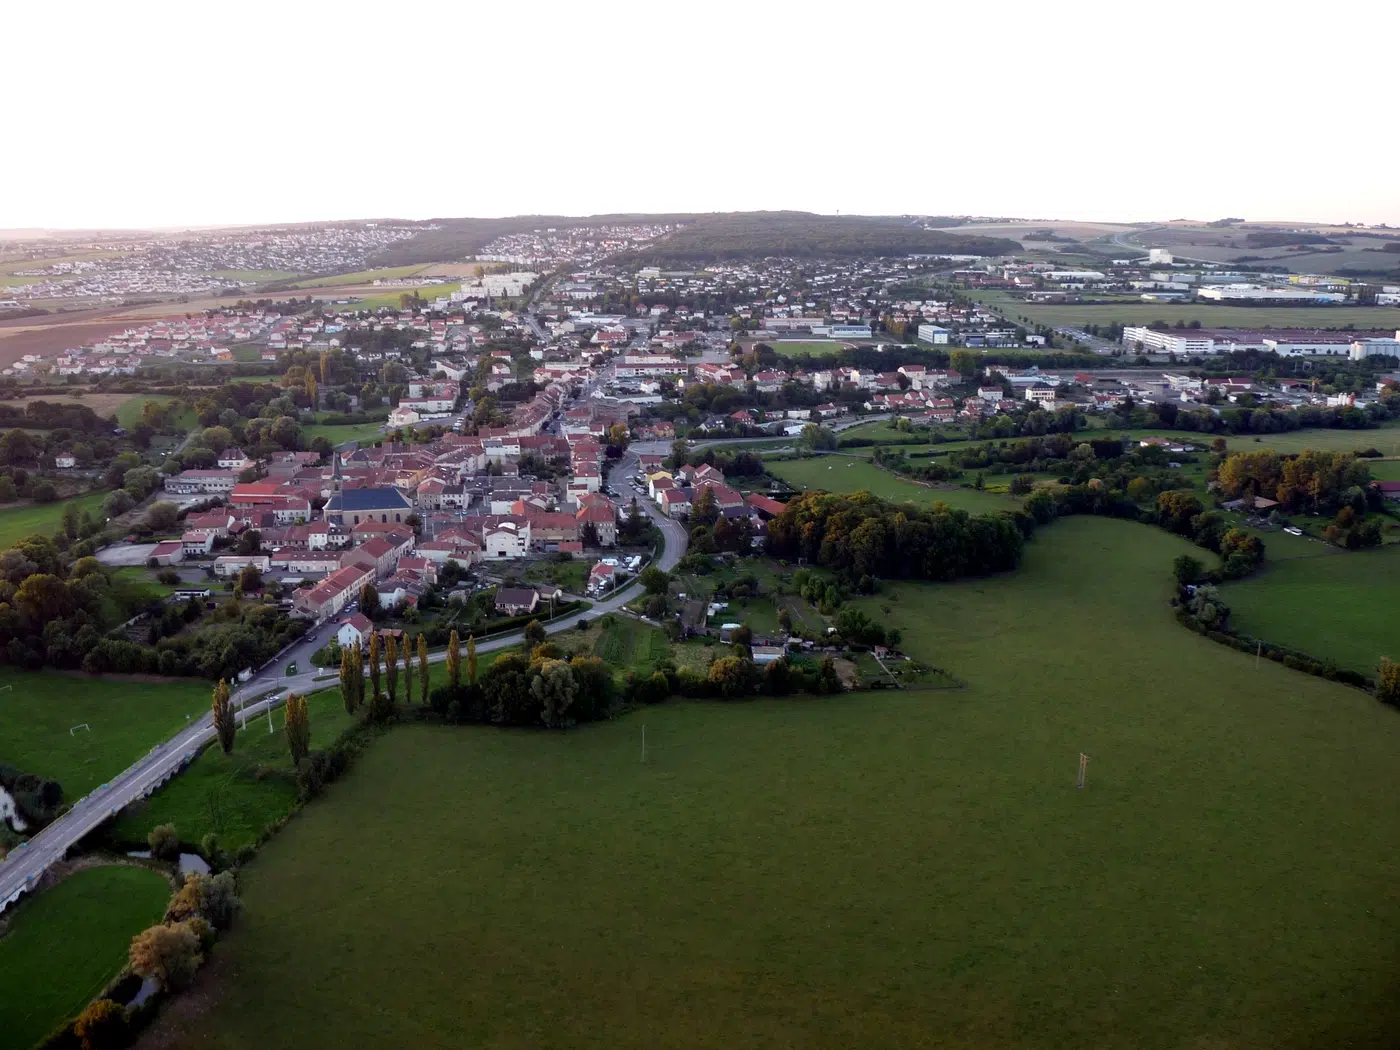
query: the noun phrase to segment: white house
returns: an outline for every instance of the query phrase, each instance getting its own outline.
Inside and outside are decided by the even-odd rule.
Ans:
[[[366,616],[360,613],[356,613],[341,622],[337,631],[337,640],[342,648],[348,648],[357,644],[367,649],[370,636],[373,632],[373,624]]]

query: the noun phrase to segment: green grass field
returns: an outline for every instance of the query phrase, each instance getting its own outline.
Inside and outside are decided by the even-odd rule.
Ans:
[[[17,906],[9,931],[0,940],[0,1043],[15,1050],[26,1050],[83,1009],[126,964],[130,938],[160,919],[172,890],[164,877],[143,867],[109,866],[78,871],[52,888]]]
[[[158,394],[136,395],[118,407],[115,414],[118,424],[129,429],[141,421],[145,403],[149,401],[164,404],[174,399],[174,395]],[[186,431],[194,428],[198,422],[196,414],[192,407],[182,411],[175,421],[177,426]]]
[[[1346,552],[1333,557],[1292,559],[1271,564],[1258,575],[1226,586],[1222,595],[1232,611],[1232,625],[1239,631],[1325,659],[1332,659],[1340,666],[1374,676],[1383,656],[1400,661],[1400,636],[1396,611],[1400,606],[1400,547],[1388,546],[1378,550]]]
[[[60,527],[65,507],[75,503],[81,511],[99,512],[107,493],[99,492],[45,504],[29,504],[12,506],[0,509],[0,550],[7,549],[19,540],[35,533],[51,535]]]
[[[325,436],[334,447],[349,441],[364,443],[372,443],[383,438],[384,434],[380,423],[371,423],[338,425],[316,424],[302,427],[303,438],[309,443],[317,437]]]
[[[370,285],[375,279],[395,279],[411,277],[431,268],[421,264],[361,271],[336,275],[312,278],[297,282],[290,287],[301,289],[326,288],[362,285]],[[406,292],[411,289],[400,289]]]
[[[49,671],[27,672],[6,668],[0,671],[0,761],[62,783],[68,801],[73,801],[122,770],[186,724],[186,714],[197,716],[209,709],[211,684],[189,679],[149,681],[117,677],[100,678]],[[85,722],[90,729],[69,730]]]
[[[808,354],[812,356],[833,356],[840,350],[848,348],[854,345],[846,342],[831,340],[769,340],[768,344],[780,355],[795,355]]]
[[[911,500],[926,504],[940,502],[975,513],[987,511],[1016,509],[1023,501],[1005,495],[959,487],[927,488],[899,478],[866,461],[845,456],[822,456],[808,459],[773,461],[766,464],[770,473],[798,489],[824,489],[834,492],[852,492],[863,488],[882,498],[898,501]]]
[[[969,680],[966,690],[732,704],[679,702],[566,734],[402,727],[375,744],[352,772],[268,845],[245,876],[245,917],[216,955],[218,1001],[180,1030],[184,1046],[219,1048],[310,1046],[679,1047],[1387,1047],[1400,1020],[1393,855],[1400,846],[1398,715],[1359,692],[1253,660],[1180,629],[1166,605],[1170,559],[1193,548],[1157,529],[1104,519],[1067,518],[1037,534],[1019,573],[949,585],[898,584],[866,603],[905,636],[906,649]],[[1073,790],[1079,752],[1090,754],[1088,791]]]
[[[273,732],[269,733],[267,716],[249,720],[247,728],[239,731],[232,755],[225,755],[218,746],[207,747],[191,765],[152,797],[122,812],[110,831],[114,840],[121,843],[142,842],[153,826],[173,823],[185,843],[197,846],[207,832],[217,833],[223,849],[232,850],[254,843],[263,827],[292,808],[297,796],[280,708],[272,714]],[[354,720],[344,710],[339,690],[327,690],[311,695],[308,702],[313,748],[325,748]]]
[[[1387,330],[1400,328],[1400,307],[1255,307],[1188,303],[1183,304],[1126,302],[1122,304],[1099,305],[1043,304],[1012,299],[1004,294],[970,291],[969,295],[1012,320],[1028,318],[1032,323],[1078,327],[1088,323],[1103,325],[1118,322],[1128,325],[1148,325],[1159,320],[1170,324],[1198,320],[1207,327],[1260,328],[1298,327],[1305,328],[1343,328],[1348,325],[1367,330]]]

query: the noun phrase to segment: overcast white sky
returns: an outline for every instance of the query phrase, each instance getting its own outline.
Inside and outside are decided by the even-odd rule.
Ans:
[[[0,82],[8,144],[0,182],[0,228],[164,226],[360,218],[789,208],[829,213],[944,213],[1122,220],[1239,217],[1400,223],[1400,135],[1396,132],[1393,47],[1400,38],[1400,1],[1382,0],[1319,8],[1282,0],[1074,3],[705,3],[301,2],[204,4],[113,2],[9,5],[0,50]]]

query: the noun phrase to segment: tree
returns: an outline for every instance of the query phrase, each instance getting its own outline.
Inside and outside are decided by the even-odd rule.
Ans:
[[[753,665],[736,656],[727,656],[715,660],[710,669],[708,679],[712,686],[716,687],[724,698],[731,699],[746,695],[749,691],[749,669]]]
[[[153,859],[170,862],[178,861],[180,853],[180,839],[175,827],[170,824],[163,824],[155,827],[148,833],[147,840]]]
[[[288,695],[284,709],[284,726],[293,766],[297,765],[310,754],[310,738],[309,715],[306,696],[292,693]]]
[[[547,636],[545,628],[536,620],[531,620],[524,629],[523,636],[526,648],[531,649],[544,642]]]
[[[777,619],[779,627],[786,632],[791,632],[791,614],[787,606],[781,606],[778,612]]]
[[[146,524],[153,530],[157,532],[164,532],[172,528],[178,519],[178,507],[174,503],[166,501],[159,501],[154,503],[147,509],[145,517]]]
[[[257,554],[260,550],[261,536],[260,531],[255,529],[247,529],[240,536],[236,548],[237,554],[248,555]]]
[[[719,518],[719,509],[713,487],[707,484],[702,486],[692,505],[690,516],[693,523],[701,525],[713,525]]]
[[[262,573],[256,565],[248,564],[240,571],[237,582],[238,587],[243,593],[256,592],[262,590]]]
[[[467,653],[467,669],[468,683],[474,687],[477,683],[478,679],[478,666],[477,651],[474,636],[469,635]]]
[[[373,582],[366,582],[362,587],[360,593],[360,609],[366,617],[372,620],[378,620],[382,614],[382,610],[378,592]]]
[[[386,639],[385,648],[385,660],[388,697],[390,704],[395,704],[397,700],[397,687],[399,671],[398,654],[398,646],[396,638],[393,634],[389,634]]]
[[[199,938],[187,921],[167,925],[157,925],[149,928],[136,936],[130,945],[129,958],[131,968],[138,976],[154,980],[165,990],[177,990],[186,986],[193,978],[202,960]]]
[[[403,662],[404,684],[404,698],[406,704],[413,704],[413,681],[414,675],[413,652],[413,646],[409,637],[405,634],[401,648],[401,657]]]
[[[372,688],[371,701],[378,700],[381,691],[380,674],[380,636],[378,632],[371,632],[368,660]]]
[[[213,724],[220,744],[225,754],[230,754],[233,748],[236,731],[235,713],[231,702],[228,681],[221,678],[214,688],[212,703]]]
[[[430,687],[430,668],[427,643],[424,634],[420,632],[417,639],[417,650],[419,665],[419,686],[421,701],[427,703]]]
[[[753,641],[753,630],[745,623],[731,632],[731,648],[751,659],[751,649]]]
[[[229,928],[243,906],[237,891],[237,879],[233,871],[224,871],[214,876],[196,876],[198,888],[199,914],[219,930]]]
[[[1380,669],[1377,692],[1378,698],[1385,702],[1393,705],[1400,704],[1400,664],[1393,662],[1388,658],[1383,658]]]
[[[649,566],[640,573],[639,579],[648,594],[667,594],[671,577],[664,571],[655,566]]]
[[[80,1039],[83,1050],[120,1050],[128,1045],[128,1027],[124,1007],[110,999],[101,998],[88,1005],[74,1022],[74,1034]]]
[[[461,665],[460,643],[457,631],[453,629],[450,633],[446,657],[446,661],[449,683],[452,689],[456,690],[460,685]]]
[[[356,664],[362,665],[362,657],[358,643],[348,648],[342,649],[339,678],[343,703],[347,714],[353,715],[358,705],[358,698],[356,686]]]
[[[814,424],[809,424],[803,427],[798,442],[800,446],[813,451],[822,450],[833,450],[837,448],[837,436],[830,428]]]
[[[1194,584],[1201,579],[1204,572],[1204,567],[1200,560],[1190,555],[1182,554],[1173,561],[1173,570],[1179,585],[1185,586]]]
[[[537,674],[531,679],[530,688],[535,699],[540,705],[541,719],[546,726],[557,727],[565,725],[569,720],[568,712],[574,701],[578,690],[570,666],[561,659],[545,660],[540,666]]]
[[[980,360],[977,354],[967,350],[954,350],[950,356],[950,368],[963,376],[974,376],[979,373],[981,369]]]

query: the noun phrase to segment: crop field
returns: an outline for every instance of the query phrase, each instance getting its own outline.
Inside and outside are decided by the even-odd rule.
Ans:
[[[0,550],[7,549],[19,540],[35,533],[52,534],[60,527],[65,507],[75,503],[80,511],[89,510],[98,513],[106,496],[104,491],[46,504],[21,504],[0,508]]]
[[[229,281],[258,283],[288,280],[298,276],[296,273],[271,270],[216,270],[211,272],[211,276]]]
[[[161,917],[172,889],[164,877],[148,868],[132,866],[106,866],[77,871],[52,888],[19,905],[13,916],[10,929],[0,940],[0,1034],[6,1047],[26,1050],[82,1009],[124,967],[131,938]]]
[[[448,1047],[910,1047],[1015,1047],[1254,1048],[1388,1045],[1400,1017],[1393,858],[1400,845],[1398,715],[1357,691],[1253,660],[1180,629],[1166,605],[1170,560],[1192,547],[1150,526],[1073,517],[1038,532],[1018,573],[948,585],[896,583],[864,604],[903,634],[911,652],[968,680],[965,690],[744,703],[675,703],[565,734],[409,727],[394,730],[267,847],[245,875],[245,917],[217,952],[205,986],[213,1000],[197,1018],[175,1007],[157,1024],[174,1046],[228,1048],[326,1045]],[[1090,755],[1087,791],[1073,789],[1079,753]]]
[[[1231,436],[1226,439],[1229,451],[1236,452],[1265,447],[1288,453],[1296,453],[1308,449],[1334,451],[1358,451],[1375,447],[1388,456],[1400,455],[1400,427],[1392,423],[1378,428],[1359,430],[1335,429],[1315,429],[1260,435],[1258,442],[1249,436]]]
[[[599,621],[599,629],[593,643],[593,653],[602,660],[615,672],[635,671],[649,673],[657,663],[669,655],[670,644],[661,630],[622,616],[613,615]]]
[[[1042,304],[1012,299],[1002,294],[971,292],[971,296],[1011,319],[1028,318],[1032,323],[1077,327],[1087,323],[1105,325],[1116,321],[1128,325],[1146,325],[1158,321],[1168,323],[1199,321],[1206,327],[1239,328],[1343,328],[1351,324],[1359,329],[1387,330],[1400,328],[1400,307],[1302,307],[1232,306],[1216,304],[1129,303],[1108,305]]]
[[[1015,509],[1023,501],[994,493],[959,487],[928,488],[900,478],[875,466],[866,460],[842,456],[823,456],[806,459],[775,461],[766,464],[770,473],[798,489],[823,489],[834,492],[845,493],[864,489],[884,498],[897,501],[911,500],[926,504],[940,502],[975,513]]]
[[[146,680],[116,676],[94,677],[50,671],[30,672],[7,669],[0,670],[0,760],[28,772],[60,781],[67,800],[75,800],[107,780],[185,725],[187,715],[199,716],[210,706],[210,683],[188,679]]]
[[[1400,634],[1396,612],[1400,607],[1400,547],[1388,546],[1377,550],[1348,552],[1333,557],[1292,559],[1268,565],[1259,575],[1225,586],[1222,595],[1232,611],[1232,625],[1239,631],[1334,662],[1340,666],[1374,676],[1383,656],[1400,661]]]
[[[291,809],[297,795],[280,708],[272,713],[272,732],[268,732],[268,716],[250,719],[237,735],[233,752],[227,756],[216,744],[206,748],[190,766],[149,799],[124,810],[110,830],[111,839],[119,843],[142,843],[153,826],[173,823],[185,843],[196,847],[207,833],[217,833],[222,848],[232,850],[254,843],[263,827]],[[327,747],[354,719],[345,712],[338,688],[310,695],[308,705],[313,749]]]

